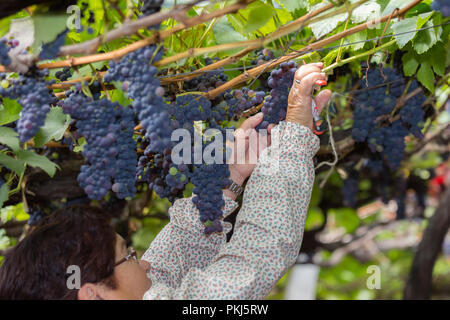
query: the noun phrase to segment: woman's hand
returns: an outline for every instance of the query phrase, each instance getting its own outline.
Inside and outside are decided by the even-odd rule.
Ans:
[[[263,114],[260,112],[244,121],[234,134],[235,137],[234,142],[227,141],[227,146],[232,151],[228,159],[230,174],[230,178],[236,183],[242,185],[246,178],[250,176],[258,161],[260,153],[271,144],[271,130],[274,126],[273,124],[268,127],[267,132],[267,136],[256,131],[255,128],[263,119]]]
[[[314,85],[317,80],[326,80],[326,74],[322,73],[323,63],[314,63],[302,65],[296,72],[293,84],[288,99],[288,107],[286,117],[286,122],[294,122],[307,127],[313,130],[312,104]],[[321,112],[331,97],[332,93],[330,90],[322,90],[314,99],[314,100],[319,109],[319,113]],[[299,79],[300,83],[295,82]]]

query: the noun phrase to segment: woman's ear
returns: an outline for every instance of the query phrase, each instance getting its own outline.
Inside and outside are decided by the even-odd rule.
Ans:
[[[78,291],[78,300],[95,300],[102,299],[99,288],[97,285],[90,283],[85,283]]]

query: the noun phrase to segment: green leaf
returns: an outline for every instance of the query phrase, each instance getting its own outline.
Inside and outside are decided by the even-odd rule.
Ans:
[[[40,48],[42,44],[49,43],[56,39],[57,35],[64,31],[67,27],[66,23],[69,16],[65,13],[59,14],[51,13],[53,14],[41,14],[33,15],[32,18],[34,26],[34,33],[35,39],[32,47],[36,50]]]
[[[245,21],[238,15],[234,14],[231,14],[227,15],[228,22],[231,24],[235,31],[236,30],[243,30],[243,29],[245,25]]]
[[[391,27],[395,35],[394,36],[396,40],[399,47],[399,48],[403,48],[407,43],[415,37],[416,33],[417,32],[412,32],[404,34],[398,35],[396,34],[401,33],[408,31],[415,30],[416,28],[418,17],[416,16],[417,17],[408,18],[394,23]]]
[[[19,150],[20,148],[19,140],[18,135],[12,128],[6,127],[0,127],[0,143],[8,146],[14,151]]]
[[[0,125],[8,124],[17,120],[20,118],[20,113],[22,109],[22,107],[16,100],[12,100],[8,98],[3,98],[3,103],[0,107]]]
[[[429,12],[418,15],[417,18],[418,18],[416,28],[418,29],[422,28],[425,23],[429,20],[433,13],[434,12]]]
[[[3,224],[13,219],[17,221],[23,221],[28,219],[29,215],[25,212],[23,202],[18,203],[18,204],[5,207],[0,210],[0,222],[1,220]]]
[[[335,220],[337,228],[338,227],[343,227],[346,229],[347,233],[350,233],[354,231],[359,225],[359,218],[354,209],[348,208],[341,208],[339,209],[330,209],[329,211],[329,215],[333,217]]]
[[[263,26],[272,18],[275,13],[275,11],[273,7],[265,4],[259,1],[253,3],[247,8],[251,10],[246,24],[243,31],[245,33],[250,33],[258,29]]]
[[[82,152],[84,149],[84,147],[87,143],[84,137],[80,137],[82,138],[79,138],[77,142],[77,146],[74,146],[74,147],[73,151],[77,153]]]
[[[445,48],[444,47],[443,43],[439,42],[430,49],[426,54],[427,59],[431,64],[435,73],[441,76],[444,76],[446,65],[446,61],[441,57],[445,57],[447,53]]]
[[[370,60],[371,63],[379,64],[382,63],[383,60],[385,56],[385,53],[380,51],[376,51],[372,56]]]
[[[392,0],[388,1],[387,5],[383,10],[381,14],[381,16],[384,16],[392,13],[395,9],[396,8],[402,9],[408,3],[405,3],[405,0]]]
[[[434,74],[429,62],[425,61],[421,65],[417,75],[418,80],[431,92],[434,92]]]
[[[53,107],[47,115],[45,123],[43,127],[39,130],[34,139],[35,147],[39,148],[52,139],[56,140],[60,140],[63,136],[70,123],[70,116],[63,113],[62,108],[58,107]]]
[[[99,70],[103,68],[103,66],[107,65],[107,61],[98,61],[84,66],[79,68],[78,70],[79,72],[74,73],[69,79],[77,78],[81,76],[90,76],[94,73],[92,70],[93,67],[95,70]]]
[[[6,231],[5,229],[0,229],[0,250],[4,250],[11,246],[11,242],[9,237],[7,236]]]
[[[4,202],[8,200],[8,195],[9,189],[8,184],[4,183],[0,188],[0,208],[2,208],[4,203]]]
[[[337,49],[330,51],[323,59],[324,65],[327,66],[331,65],[336,58],[338,53],[338,49]]]
[[[131,100],[127,97],[127,94],[120,89],[115,89],[110,92],[111,100],[111,101],[116,102],[117,102],[123,106],[127,106],[131,104]],[[117,81],[114,81],[112,82],[116,88],[122,88],[122,84],[121,83]]]
[[[18,152],[17,153],[17,157],[28,165],[32,167],[36,167],[40,168],[46,172],[50,177],[53,177],[55,173],[57,168],[59,169],[59,166],[52,162],[47,158],[44,156],[39,155],[34,152],[26,150],[22,150]]]
[[[353,10],[351,18],[353,23],[360,23],[370,21],[372,20],[380,17],[381,8],[380,4],[378,4],[376,0],[370,0],[357,7]]]
[[[311,28],[315,37],[320,38],[325,35],[329,33],[335,29],[339,23],[344,21],[348,18],[348,13],[343,13],[334,15],[329,18],[323,19],[309,25]],[[310,11],[314,11],[322,7],[328,3],[326,2],[322,2],[312,7]],[[330,13],[330,10],[318,16]]]
[[[414,48],[418,54],[422,54],[428,50],[437,43],[438,39],[438,37],[434,28],[430,28],[432,29],[428,29],[420,31],[419,31],[416,37],[413,42]],[[425,27],[433,27],[434,25],[431,21],[427,21],[425,25]]]
[[[279,3],[290,12],[292,12],[298,9],[305,8],[309,7],[308,6],[308,1],[306,0],[278,0]]]
[[[218,45],[219,44],[223,44],[248,40],[244,36],[234,30],[227,22],[226,17],[222,17],[213,27],[213,31],[214,37]],[[228,54],[232,54],[237,52],[241,50],[241,48],[236,49],[224,51]]]
[[[415,74],[419,65],[419,61],[417,60],[416,56],[413,52],[409,51],[409,52],[404,55],[403,55],[402,59],[403,65],[403,69],[405,76],[411,76]]]
[[[363,30],[359,32],[351,35],[349,37],[348,36],[344,42],[347,43],[359,42],[348,47],[352,48],[352,50],[356,51],[363,48],[365,44],[364,42],[360,42],[358,41],[362,41],[367,39],[367,30]]]
[[[305,223],[305,230],[311,230],[315,228],[319,227],[323,224],[324,220],[324,216],[322,212],[319,208],[315,207],[310,207],[307,216]]]
[[[15,172],[20,175],[21,174],[22,174],[25,168],[25,163],[21,160],[13,158],[2,153],[0,153],[0,164],[9,169]]]
[[[7,17],[0,19],[0,37],[2,37],[6,34],[8,33],[10,26],[12,17],[10,16],[11,17]]]

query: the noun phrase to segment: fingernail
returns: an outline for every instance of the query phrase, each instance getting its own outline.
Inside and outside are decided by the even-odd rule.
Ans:
[[[264,117],[263,116],[263,114],[264,113],[260,112],[256,114],[255,117],[260,118]]]

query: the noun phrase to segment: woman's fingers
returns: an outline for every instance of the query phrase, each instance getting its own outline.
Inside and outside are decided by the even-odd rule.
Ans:
[[[319,63],[314,63],[303,65],[299,68],[298,69],[295,74],[295,79],[296,79],[300,81],[307,75],[312,72],[321,72],[323,67],[323,63],[321,62]]]
[[[315,102],[318,107],[319,111],[319,115],[321,113],[330,99],[332,95],[332,91],[331,91],[327,89],[325,90],[323,90],[317,94],[317,95],[314,99]]]
[[[315,82],[319,80],[326,80],[326,75],[325,73],[317,72],[313,72],[308,74],[302,79],[300,84],[299,85],[299,94],[305,96],[305,98],[308,97],[312,97],[314,88]]]
[[[263,113],[261,112],[258,113],[252,116],[247,119],[240,125],[239,129],[243,129],[244,131],[246,130],[255,128],[261,122],[263,118]]]

